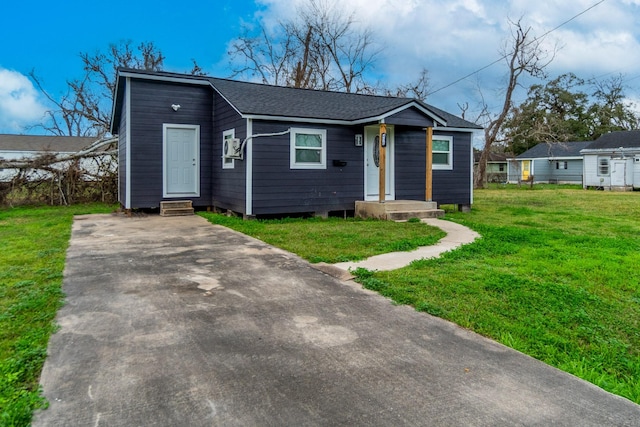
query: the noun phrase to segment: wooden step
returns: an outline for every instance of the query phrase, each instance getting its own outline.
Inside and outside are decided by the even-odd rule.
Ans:
[[[181,200],[177,201],[162,201],[160,204],[160,216],[177,216],[194,215],[194,209],[192,206],[192,200]]]

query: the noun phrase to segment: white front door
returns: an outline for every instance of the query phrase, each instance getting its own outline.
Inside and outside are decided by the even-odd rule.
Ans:
[[[626,160],[611,160],[611,187],[624,187],[626,184]]]
[[[163,124],[164,135],[163,139],[164,157],[164,174],[163,197],[199,197],[199,125],[183,125]]]
[[[368,126],[365,130],[365,200],[370,201],[375,201],[379,200],[379,175],[380,171],[379,164],[379,126]],[[386,168],[385,179],[385,200],[394,200],[395,195],[394,184],[394,139],[393,126],[387,126]]]

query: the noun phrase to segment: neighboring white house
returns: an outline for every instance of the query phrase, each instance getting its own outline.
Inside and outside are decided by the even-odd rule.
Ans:
[[[78,137],[56,136],[26,135],[0,134],[0,163],[4,160],[16,160],[33,158],[45,154],[53,154],[59,157],[76,153],[89,146],[99,138],[93,137]],[[16,169],[0,167],[0,181],[5,181],[9,180],[17,173]],[[93,166],[87,164],[86,167],[93,168]]]
[[[509,183],[516,183],[533,179],[533,183],[583,184],[583,158],[580,151],[594,142],[592,141],[581,141],[577,142],[550,142],[540,143],[518,156],[510,163],[509,174]]]
[[[617,131],[603,135],[580,152],[584,158],[584,188],[594,187],[606,190],[615,190],[622,191],[636,189],[640,189],[640,129],[631,131]]]

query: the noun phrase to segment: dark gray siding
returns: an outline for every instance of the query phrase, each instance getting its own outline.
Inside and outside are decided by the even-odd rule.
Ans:
[[[307,127],[327,130],[327,168],[315,170],[290,169],[290,138],[288,134],[282,136],[258,138],[253,141],[254,160],[253,165],[253,214],[257,215],[286,213],[309,212],[321,213],[340,210],[354,210],[355,200],[362,200],[364,189],[363,147],[356,147],[354,143],[356,133],[362,134],[364,129],[332,125],[311,125],[305,126],[298,124],[267,122],[254,122],[253,133],[274,133],[284,131],[291,127]],[[333,166],[333,160],[347,161],[346,165],[341,167]]]
[[[131,79],[131,98],[130,127],[131,135],[127,136],[131,145],[130,153],[131,177],[131,208],[147,208],[158,207],[163,198],[162,184],[163,176],[163,123],[200,125],[200,197],[192,198],[194,206],[212,206],[212,171],[211,167],[212,151],[212,89],[207,86],[195,86],[164,82]],[[172,110],[171,104],[178,104],[182,106],[177,112]]]
[[[395,177],[396,199],[419,200],[425,200],[425,182],[426,132],[421,129],[397,127],[395,137],[395,156],[396,162]],[[454,136],[453,149],[454,170],[433,170],[433,200],[440,204],[456,204],[469,205],[471,201],[471,133],[439,131],[433,135],[450,135]]]
[[[246,197],[245,185],[246,179],[246,160],[235,160],[233,169],[222,169],[223,132],[231,129],[235,129],[235,137],[243,141],[246,137],[246,121],[220,96],[214,91],[214,119],[212,167],[212,184],[213,206],[238,212],[245,213]]]
[[[425,116],[424,114],[415,108],[409,108],[386,118],[385,121],[388,124],[395,125],[399,125],[419,127],[433,127],[433,121]]]
[[[118,202],[127,209],[126,202],[126,163],[127,159],[126,154],[126,148],[128,135],[126,133],[126,109],[127,101],[126,98],[122,104],[121,113],[119,118],[118,143]]]

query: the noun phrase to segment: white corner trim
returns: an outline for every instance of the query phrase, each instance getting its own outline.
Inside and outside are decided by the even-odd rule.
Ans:
[[[125,90],[125,109],[126,107],[125,118],[126,121],[125,126],[126,130],[125,155],[126,159],[125,174],[126,183],[125,188],[126,193],[125,200],[125,209],[131,209],[131,140],[132,138],[131,131],[131,81],[130,77],[126,77]]]
[[[253,215],[252,198],[253,194],[252,178],[253,180],[253,152],[252,148],[253,144],[253,138],[248,138],[245,149],[245,166],[246,178],[245,189],[246,193],[245,198],[245,215]],[[248,136],[253,135],[253,120],[248,117],[246,125],[246,135]]]

